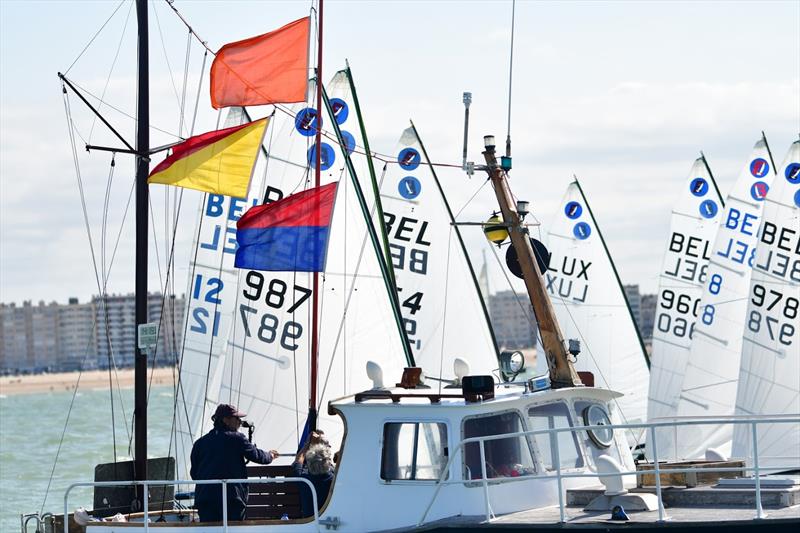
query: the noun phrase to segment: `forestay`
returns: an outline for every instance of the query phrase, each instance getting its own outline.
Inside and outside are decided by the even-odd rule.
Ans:
[[[736,415],[800,415],[800,323],[798,319],[798,305],[800,301],[800,141],[794,141],[765,202],[749,293],[735,408]],[[793,425],[759,425],[758,449],[761,466],[796,464],[800,458],[800,427]],[[734,428],[732,452],[734,457],[752,457],[752,433],[746,425]]]
[[[379,186],[385,224],[403,320],[416,363],[430,378],[454,380],[454,360],[459,357],[469,363],[471,375],[490,375],[498,369],[498,353],[485,305],[481,297],[476,277],[442,188],[413,125],[403,132],[393,153],[397,159],[386,164]]]
[[[670,234],[659,279],[659,288],[653,333],[648,404],[648,421],[673,416],[677,413],[677,405],[694,330],[694,324],[702,309],[700,301],[707,278],[708,262],[723,206],[717,186],[704,158],[700,157],[695,161],[682,189],[681,195],[672,212]],[[657,434],[659,455],[663,457],[671,457],[674,451],[673,431],[662,430]],[[653,448],[648,434],[648,451]]]
[[[566,339],[579,339],[583,348],[575,363],[576,370],[593,372],[595,379],[595,386],[621,392],[624,396],[616,400],[623,423],[645,422],[647,411],[648,366],[645,352],[617,274],[587,201],[576,181],[569,185],[548,236],[548,249],[551,254],[549,265],[551,269],[545,273],[545,280],[560,324]],[[643,440],[639,434],[630,434],[629,443],[633,445]]]
[[[733,414],[735,401],[747,301],[758,230],[763,207],[774,173],[765,138],[756,143],[752,153],[728,196],[709,262],[698,320],[695,325],[689,358],[678,402],[677,416],[728,416]],[[724,456],[730,456],[732,430],[730,425],[714,426],[686,426],[677,431],[677,457],[686,459],[703,458],[710,447]]]
[[[190,274],[186,301],[184,341],[179,372],[178,406],[176,410],[177,456],[185,460],[178,460],[179,479],[188,479],[188,461],[193,442],[211,427],[210,416],[216,407],[235,303],[237,276],[233,266],[236,248],[236,223],[248,205],[258,200],[252,193],[249,200],[234,198],[217,194],[205,194],[199,210],[189,269]],[[229,109],[223,128],[231,127],[247,122],[242,108],[234,107]]]

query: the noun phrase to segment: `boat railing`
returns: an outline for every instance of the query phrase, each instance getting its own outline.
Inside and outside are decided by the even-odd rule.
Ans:
[[[749,425],[752,438],[753,466],[726,467],[706,466],[669,469],[669,473],[697,473],[753,471],[755,490],[755,519],[767,518],[762,505],[759,455],[758,450],[758,425],[763,424],[800,424],[800,415],[778,415],[774,416],[746,417],[739,416],[708,418],[693,417],[660,422],[598,425],[594,426],[579,425],[567,427],[532,430],[467,438],[460,441],[449,456],[430,501],[417,525],[421,527],[443,486],[475,484],[475,479],[453,479],[448,475],[455,458],[461,456],[466,445],[475,443],[479,446],[481,465],[481,482],[483,489],[485,514],[487,522],[496,517],[491,508],[488,486],[538,479],[556,480],[559,503],[559,521],[564,524],[567,520],[564,498],[563,480],[570,478],[595,478],[599,476],[621,476],[642,475],[638,470],[600,474],[596,471],[562,473],[559,446],[552,447],[555,472],[504,477],[488,478],[485,445],[489,441],[540,435],[552,435],[565,432],[575,433],[600,429],[621,430],[642,428],[649,432],[652,443],[653,470],[647,472],[654,475],[659,523],[667,520],[662,498],[661,475],[655,431],[659,428],[675,426],[708,425]],[[800,468],[800,460],[797,464],[769,466],[770,471],[792,470]]]
[[[143,494],[147,495],[151,486],[218,484],[222,485],[221,495],[222,503],[222,519],[223,532],[228,532],[227,503],[227,483],[262,483],[266,481],[278,484],[299,482],[304,483],[310,488],[313,502],[313,523],[318,532],[320,528],[318,506],[318,499],[315,487],[309,480],[301,477],[278,477],[262,477],[243,479],[209,480],[163,480],[129,481],[79,482],[70,485],[66,490],[64,497],[64,533],[69,533],[69,513],[68,500],[69,494],[74,488],[81,487],[143,486]],[[148,503],[149,498],[145,496],[143,500],[143,523],[144,531],[148,531],[148,516],[149,512]]]

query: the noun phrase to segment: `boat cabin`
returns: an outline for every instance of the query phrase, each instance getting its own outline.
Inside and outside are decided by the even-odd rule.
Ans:
[[[527,383],[493,384],[478,390],[465,384],[461,387],[376,389],[330,401],[328,413],[340,416],[345,428],[333,485],[319,513],[320,524],[346,531],[376,531],[407,528],[452,517],[507,513],[557,505],[560,498],[556,472],[595,472],[599,456],[610,456],[626,470],[635,470],[624,433],[603,426],[616,421],[616,392],[590,387],[533,390],[533,380]],[[231,530],[259,530],[266,527],[297,531],[317,530],[313,517],[263,520],[255,519],[229,523]],[[562,494],[569,488],[600,484],[598,478],[562,478]],[[207,532],[210,525],[191,524],[159,524],[159,529],[175,527],[176,532],[196,526]],[[538,434],[529,432],[572,427],[586,427],[580,431]],[[106,523],[90,524],[90,531],[112,531],[113,527]],[[625,479],[625,486],[635,486],[635,478]],[[283,491],[283,497],[291,499],[294,490]]]

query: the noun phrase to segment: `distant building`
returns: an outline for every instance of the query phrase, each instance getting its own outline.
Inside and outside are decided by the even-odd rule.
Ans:
[[[626,298],[635,322],[638,326],[640,323],[641,296],[639,290],[639,285],[624,285],[624,290]]]
[[[133,366],[135,354],[135,309],[134,296],[130,294],[93,298],[91,302],[79,303],[78,298],[70,298],[67,304],[39,302],[35,307],[29,300],[18,306],[14,304],[0,304],[0,370],[6,372],[35,372],[47,370],[67,371],[80,369],[107,368],[110,360],[118,367]],[[183,324],[184,298],[171,297],[162,302],[161,294],[150,294],[148,304],[148,321],[159,323],[163,312],[164,320],[161,324],[158,346],[155,352],[155,365],[174,363],[180,346]]]
[[[33,355],[29,353],[28,336],[30,316],[29,312],[30,302],[26,302],[21,306],[0,304],[0,368],[6,369],[30,369],[34,367]]]
[[[640,332],[643,338],[647,343],[652,341],[658,294],[646,294],[641,296],[641,304],[640,311],[641,319],[639,323]]]
[[[526,294],[517,295],[513,290],[497,292],[489,297],[489,310],[492,324],[498,345],[502,349],[522,349],[535,347],[536,343],[538,328],[531,304]]]
[[[91,302],[80,304],[77,298],[70,298],[67,305],[59,306],[58,336],[59,340],[59,352],[56,366],[61,370],[76,370],[82,368],[91,368],[96,367],[96,340],[94,316],[94,307]]]
[[[98,330],[98,365],[106,369],[111,364],[118,366],[133,366],[135,359],[135,340],[136,336],[135,313],[135,295],[131,293],[126,295],[108,295],[104,297],[94,296],[93,302]],[[156,363],[165,364],[175,360],[175,355],[180,345],[180,335],[182,331],[184,307],[183,299],[172,298],[163,302],[160,293],[148,295],[148,322],[160,323],[163,307],[166,320],[161,326],[156,354]]]

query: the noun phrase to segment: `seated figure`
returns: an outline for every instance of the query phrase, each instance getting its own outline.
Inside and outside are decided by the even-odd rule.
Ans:
[[[308,479],[314,486],[317,497],[317,510],[321,509],[327,498],[334,478],[334,469],[330,446],[326,443],[312,437],[308,445],[302,449],[298,453],[292,465],[292,476]],[[300,490],[301,516],[306,517],[313,516],[314,512],[313,501],[311,491],[307,484],[301,483]]]

